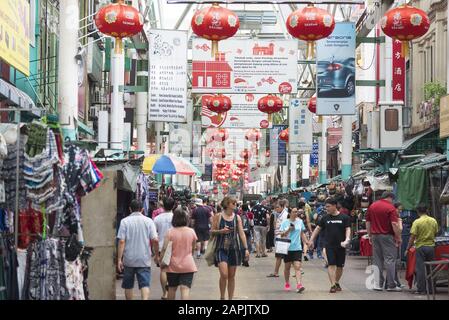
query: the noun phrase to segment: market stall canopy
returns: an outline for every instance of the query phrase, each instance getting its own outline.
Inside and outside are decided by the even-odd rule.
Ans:
[[[201,171],[192,164],[187,160],[182,158],[171,155],[164,155],[156,154],[148,156],[144,160],[142,170],[144,173],[165,174],[169,174],[173,175],[177,174],[181,175],[200,176],[202,175]]]

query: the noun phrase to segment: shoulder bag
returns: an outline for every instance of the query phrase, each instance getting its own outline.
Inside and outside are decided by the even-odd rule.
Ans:
[[[214,265],[215,261],[215,255],[217,248],[217,235],[212,234],[207,247],[206,251],[204,255],[204,258],[209,266]],[[218,228],[220,228],[221,218],[222,218],[220,213],[218,223]]]
[[[173,242],[170,240],[166,246],[164,251],[163,254],[162,260],[160,263],[161,268],[165,268],[169,266],[170,264],[172,254],[172,250]]]

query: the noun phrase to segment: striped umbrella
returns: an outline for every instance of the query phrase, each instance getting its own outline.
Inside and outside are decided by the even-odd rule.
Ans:
[[[188,161],[185,159],[171,155],[154,154],[147,157],[144,160],[142,169],[144,173],[165,174],[176,175],[174,174],[184,175],[188,175],[192,176],[195,175],[200,176],[202,175],[201,171]]]

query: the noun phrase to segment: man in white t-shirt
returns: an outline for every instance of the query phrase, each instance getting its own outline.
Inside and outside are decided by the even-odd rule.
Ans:
[[[159,262],[161,258],[160,254],[164,246],[164,242],[165,236],[167,232],[172,226],[173,213],[172,211],[175,204],[174,198],[169,197],[163,198],[163,206],[164,212],[158,215],[154,220],[156,227],[157,232],[159,236],[159,252],[156,253],[159,257]],[[167,273],[161,270],[160,275],[160,281],[162,289],[163,294],[161,299],[166,300],[168,295],[167,284]]]
[[[275,230],[275,237],[276,237],[281,234],[280,228],[281,224],[286,220],[288,219],[288,200],[286,199],[282,199],[277,202],[274,206],[275,213],[277,217],[276,219]],[[283,256],[284,255],[277,254],[275,253],[276,262],[275,265],[275,271],[266,277],[279,277],[279,270],[282,262]]]

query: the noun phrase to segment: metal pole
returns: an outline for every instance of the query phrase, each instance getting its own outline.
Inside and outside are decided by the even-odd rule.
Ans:
[[[319,150],[320,155],[319,158],[320,163],[319,176],[319,180],[322,184],[327,182],[327,117],[323,116],[322,119],[322,133]]]
[[[111,148],[121,150],[123,149],[123,138],[124,116],[123,93],[120,91],[119,86],[124,84],[124,59],[123,44],[121,38],[116,38],[114,51],[112,55],[111,72],[112,91],[111,98]]]
[[[351,175],[352,171],[352,116],[347,115],[342,117],[342,125],[343,129],[342,142],[342,172],[341,170],[342,179],[344,180],[348,179]]]
[[[15,115],[17,123],[17,137],[16,146],[17,150],[16,161],[16,187],[15,208],[15,227],[14,225],[15,233],[14,239],[15,243],[15,248],[19,247],[18,246],[18,242],[19,220],[19,177],[20,155],[20,128],[21,114],[19,110],[15,111]]]

